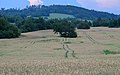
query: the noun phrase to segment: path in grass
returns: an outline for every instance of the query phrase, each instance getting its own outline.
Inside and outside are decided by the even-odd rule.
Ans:
[[[83,33],[92,43],[97,44],[104,44],[102,43],[101,43],[92,38],[87,32],[83,31]]]
[[[106,46],[104,45],[108,46],[112,46],[118,48],[120,48],[120,47],[113,44],[105,44],[97,41],[93,38],[85,31],[83,31],[83,34],[94,44],[96,44]]]
[[[68,38],[63,38],[63,48],[65,51],[65,58],[69,58],[71,55],[73,58],[77,58],[75,54],[75,51],[69,47],[69,43]]]

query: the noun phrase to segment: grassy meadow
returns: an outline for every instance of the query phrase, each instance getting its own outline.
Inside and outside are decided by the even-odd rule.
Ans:
[[[53,33],[53,31],[51,30],[35,31],[37,32],[24,33],[19,37],[21,38],[9,39],[0,39],[0,75],[120,75],[120,29],[99,27],[97,28],[92,28],[89,30],[77,30],[78,37],[76,38],[63,38],[59,37],[59,35]],[[105,51],[109,52],[107,55]]]
[[[55,18],[59,19],[60,17],[60,19],[69,18],[76,18],[72,15],[64,14],[56,13],[52,13],[47,17],[50,19],[57,19]]]

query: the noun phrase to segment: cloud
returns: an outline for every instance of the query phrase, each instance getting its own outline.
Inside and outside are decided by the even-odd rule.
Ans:
[[[96,0],[75,0],[83,7],[92,9],[96,8],[94,7],[98,5],[96,5]]]
[[[30,5],[42,5],[43,4],[43,0],[28,0],[30,3]]]
[[[120,11],[119,7],[120,8],[119,2],[120,4],[120,0],[76,0],[81,6],[87,8],[96,10],[105,11],[113,13],[115,13],[119,14],[118,10],[119,11]]]
[[[97,7],[104,8],[102,7],[107,8],[116,8],[114,7],[119,8],[120,8],[120,4],[119,6],[120,0],[76,0],[79,4],[83,6],[93,7]]]
[[[120,0],[96,0],[97,4],[99,7],[108,8],[120,8],[120,4],[119,6]]]

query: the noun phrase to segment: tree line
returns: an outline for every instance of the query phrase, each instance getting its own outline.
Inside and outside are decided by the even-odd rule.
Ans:
[[[93,10],[89,10],[84,8],[70,5],[56,5],[44,6],[46,5],[39,6],[41,5],[37,6],[33,5],[34,6],[27,6],[27,7],[23,9],[19,9],[11,8],[9,9],[1,8],[0,13],[0,15],[7,16],[20,16],[25,17],[29,16],[36,17],[42,16],[47,17],[51,14],[49,13],[58,13],[72,15],[77,18],[82,19],[87,19],[91,20],[95,19],[99,17],[106,18],[117,18],[120,16],[118,15],[112,14],[110,13],[97,11]]]
[[[115,28],[119,28],[120,26],[120,18],[116,19],[109,19],[99,18],[93,21],[93,25],[91,26],[95,27],[99,27],[103,26],[104,27]]]
[[[28,17],[14,16],[10,17],[12,16],[0,16],[0,38],[12,38],[19,37],[21,33],[22,31],[22,33],[35,31],[42,30],[53,29],[54,32],[58,34],[62,37],[68,37],[72,38],[77,37],[76,28],[79,29],[90,29],[90,27],[102,27],[100,26],[109,27],[116,27],[116,28],[120,27],[120,18],[116,19],[106,19],[100,18],[93,20],[87,20],[71,19],[70,18],[64,19],[45,19],[41,17],[37,18],[39,17]]]
[[[56,33],[59,33],[61,37],[77,37],[77,33],[75,31],[76,28],[81,29],[90,29],[90,24],[91,26],[90,22],[86,21],[88,20],[82,21],[75,19],[50,19],[48,20],[47,18],[47,20],[43,18],[39,17],[40,18],[32,17],[25,17],[25,18],[20,16],[16,16],[10,17],[11,16],[7,17],[9,16],[5,17],[7,16],[1,16],[0,23],[1,28],[0,31],[1,31],[0,34],[1,35],[0,38],[12,38],[20,36],[21,31],[22,33],[36,31],[41,30],[54,29],[52,30]],[[4,28],[5,27],[7,28]]]

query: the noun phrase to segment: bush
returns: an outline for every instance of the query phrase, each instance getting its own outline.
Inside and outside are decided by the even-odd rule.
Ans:
[[[16,26],[12,25],[11,24],[7,22],[8,21],[3,18],[0,18],[0,39],[5,38],[15,38],[20,36],[20,32],[18,28]]]
[[[78,25],[77,26],[78,29],[90,29],[91,23],[92,22],[84,21],[80,21]]]
[[[73,31],[71,32],[69,32],[68,36],[71,38],[76,38],[77,37],[77,33]]]
[[[63,33],[62,32],[61,37],[64,37],[75,38],[77,37],[77,33],[72,31],[73,32]]]
[[[112,54],[120,54],[120,52],[118,52],[107,50],[105,50],[103,51],[105,55]]]

